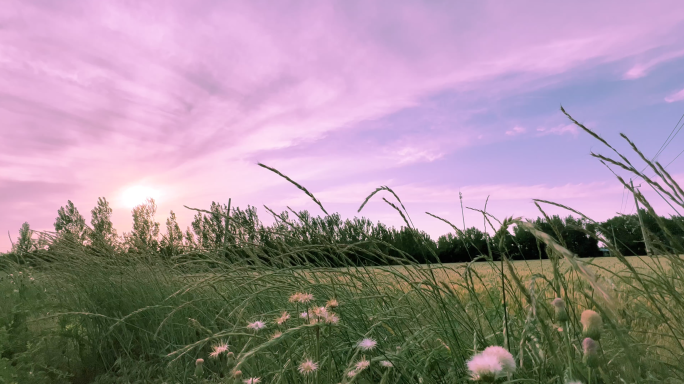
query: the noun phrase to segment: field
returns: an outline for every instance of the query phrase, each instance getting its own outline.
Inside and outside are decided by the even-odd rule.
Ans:
[[[662,238],[645,231],[650,247],[658,256],[624,257],[610,240],[586,231],[609,248],[614,258],[582,259],[565,248],[563,239],[544,232],[528,221],[507,218],[497,231],[504,234],[512,224],[529,232],[544,249],[547,260],[509,261],[504,243],[487,238],[488,255],[480,255],[475,263],[419,265],[388,253],[388,244],[371,238],[351,244],[340,244],[322,237],[312,244],[287,242],[287,227],[267,245],[244,241],[229,249],[186,252],[167,260],[153,253],[119,253],[60,242],[40,259],[0,259],[0,383],[402,383],[466,383],[470,381],[520,383],[684,383],[684,240],[673,234],[639,191],[631,189],[650,218],[662,228]],[[668,188],[648,178],[629,163],[595,155],[638,176],[668,196],[674,205],[684,208],[684,192],[660,165],[651,163],[633,147]],[[340,262],[360,254],[388,265],[371,267],[340,267]],[[492,248],[498,247],[499,261],[493,258]]]
[[[253,377],[269,383],[404,382],[442,383],[467,382],[472,378],[465,364],[472,355],[490,345],[504,346],[513,353],[517,368],[510,382],[566,382],[571,379],[600,382],[680,382],[682,353],[680,315],[671,304],[680,295],[645,297],[643,287],[651,289],[670,280],[670,258],[624,258],[641,272],[634,276],[618,258],[597,258],[587,267],[598,272],[594,282],[604,286],[611,298],[600,297],[584,275],[563,259],[505,263],[506,312],[503,303],[499,262],[448,265],[358,268],[308,268],[276,269],[263,266],[223,266],[216,264],[205,270],[210,259],[194,263],[194,271],[180,271],[173,265],[90,260],[14,271],[0,282],[4,327],[0,343],[18,348],[0,366],[4,382],[93,382],[100,383],[241,382]],[[581,311],[594,308],[605,321],[600,340],[600,364],[592,370],[583,361]],[[551,299],[564,297],[570,317],[568,322],[556,322]],[[318,368],[309,375],[300,374],[300,365],[309,358]],[[364,352],[357,344],[365,338],[378,343]],[[304,297],[291,303],[290,297],[297,292],[313,294],[311,301]],[[648,272],[648,266],[663,266],[664,276]],[[652,309],[655,304],[665,309],[662,315]],[[221,353],[224,342],[229,349]]]

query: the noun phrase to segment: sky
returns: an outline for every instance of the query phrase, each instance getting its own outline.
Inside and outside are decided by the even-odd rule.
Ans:
[[[349,218],[358,215],[399,227],[403,219],[381,199],[389,193],[378,194],[357,214],[363,199],[379,186],[387,185],[399,195],[416,227],[436,238],[451,228],[424,213],[428,211],[461,225],[482,227],[482,214],[466,209],[462,218],[459,192],[465,207],[484,209],[501,219],[509,216],[535,218],[540,214],[531,199],[545,199],[568,205],[597,220],[634,212],[634,201],[608,169],[590,155],[592,151],[609,155],[605,147],[572,124],[560,111],[560,107],[636,160],[620,133],[630,136],[649,158],[656,155],[684,113],[684,4],[680,1],[577,1],[564,3],[539,1],[217,1],[4,1],[0,14],[0,251],[8,251],[24,221],[33,229],[52,231],[58,209],[71,200],[90,224],[90,210],[105,196],[113,208],[112,222],[120,235],[132,229],[131,209],[149,195],[157,200],[157,219],[165,233],[165,220],[173,209],[183,230],[190,225],[194,213],[183,206],[208,209],[212,201],[256,208],[265,224],[271,222],[263,205],[279,212],[289,208],[323,214],[309,198],[282,178],[256,165],[260,162],[277,169],[308,188],[328,210]],[[684,182],[683,134],[676,135],[657,158],[679,182]],[[644,185],[644,192],[664,216],[669,208]]]

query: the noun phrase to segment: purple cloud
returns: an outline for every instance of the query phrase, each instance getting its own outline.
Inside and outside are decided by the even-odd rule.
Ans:
[[[254,166],[261,160],[326,193],[335,188],[391,180],[405,186],[412,177],[424,184],[414,204],[430,204],[436,187],[452,192],[468,185],[530,193],[573,185],[595,185],[607,176],[587,171],[587,178],[539,180],[529,173],[515,187],[486,179],[497,176],[492,169],[459,174],[450,171],[464,162],[478,168],[478,160],[453,160],[470,149],[481,152],[471,158],[505,156],[499,147],[508,137],[539,127],[536,135],[521,135],[515,140],[524,153],[533,154],[541,141],[564,136],[576,147],[587,145],[557,112],[558,103],[575,100],[572,87],[579,82],[598,84],[600,79],[639,79],[624,83],[632,88],[656,78],[684,56],[682,4],[673,0],[644,6],[638,2],[580,2],[561,4],[478,2],[473,4],[396,2],[273,2],[155,1],[138,4],[123,2],[36,2],[12,1],[0,10],[0,169],[0,208],[15,220],[1,219],[2,228],[15,231],[25,219],[38,229],[51,229],[47,214],[20,212],[17,198],[45,212],[54,212],[72,198],[85,216],[101,195],[113,202],[118,232],[130,229],[130,212],[121,199],[128,187],[145,186],[159,190],[159,212],[177,211],[181,225],[193,215],[180,213],[183,205],[207,206],[211,200],[233,198],[243,204],[279,203],[290,189],[275,176]],[[652,84],[660,104],[681,100],[681,94]],[[605,126],[611,119],[578,102],[577,111]],[[552,108],[540,107],[548,98],[540,95],[555,90],[563,94],[552,100]],[[635,101],[626,93],[605,98],[616,104]],[[500,163],[532,161],[507,155]],[[559,195],[582,199],[581,195],[563,192]],[[0,239],[0,250],[10,243]],[[434,183],[448,177],[449,184]]]

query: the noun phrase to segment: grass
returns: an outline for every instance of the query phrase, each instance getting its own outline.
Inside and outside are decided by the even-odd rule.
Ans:
[[[213,251],[187,253],[165,262],[150,255],[103,257],[64,243],[54,250],[54,261],[31,268],[11,263],[0,284],[0,383],[250,383],[431,383],[470,383],[476,373],[481,381],[520,383],[684,383],[684,264],[680,239],[670,238],[668,244],[654,244],[658,257],[623,257],[608,239],[603,239],[616,258],[582,259],[570,253],[554,237],[528,228],[546,246],[549,260],[493,261],[484,254],[476,263],[419,265],[408,262],[388,267],[324,267],[326,260],[357,250],[373,254],[385,249],[368,242],[344,246],[331,243],[298,246],[280,245],[282,261],[266,264],[259,258],[263,251],[258,244],[242,244],[240,252],[254,257],[230,263]],[[502,371],[501,362],[483,350],[496,345],[509,351],[516,371]],[[674,203],[682,205],[678,185],[664,175]],[[487,376],[484,370],[474,372],[477,361],[486,361],[499,376]],[[512,218],[502,221],[499,230],[531,224]],[[583,321],[583,311],[594,310],[602,323]],[[631,172],[639,172],[622,158],[613,161]],[[307,259],[309,264],[289,265],[288,258]],[[639,191],[634,191],[643,206],[654,213]],[[559,297],[566,305],[551,305]],[[470,360],[482,352],[481,360]],[[374,254],[380,260],[388,255]]]

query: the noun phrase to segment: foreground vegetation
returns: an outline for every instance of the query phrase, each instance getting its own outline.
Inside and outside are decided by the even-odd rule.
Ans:
[[[684,297],[683,237],[673,231],[680,219],[663,220],[639,191],[618,178],[638,199],[659,231],[644,230],[655,257],[627,258],[605,233],[609,231],[573,209],[571,213],[597,228],[596,232],[580,226],[574,229],[607,246],[614,258],[584,259],[571,252],[562,230],[545,231],[537,224],[512,217],[500,221],[482,212],[494,232],[468,263],[442,264],[431,247],[424,247],[435,262],[418,264],[412,254],[371,235],[342,243],[300,216],[297,226],[284,219],[271,229],[270,241],[258,242],[246,232],[223,241],[222,247],[200,247],[163,254],[146,252],[141,238],[131,244],[139,252],[121,251],[100,237],[84,245],[75,234],[46,235],[46,249],[3,255],[0,310],[0,383],[464,383],[476,379],[480,381],[554,383],[684,383]],[[603,161],[641,176],[679,209],[684,208],[683,191],[659,164],[652,164],[638,152],[660,179],[649,179],[620,154],[616,159],[595,154]],[[516,249],[505,239],[515,228],[530,234],[547,260],[510,260]],[[419,244],[423,243],[399,200],[392,204],[406,219],[406,232]],[[292,241],[306,232],[320,234],[308,241]],[[239,225],[226,213],[225,224]]]

